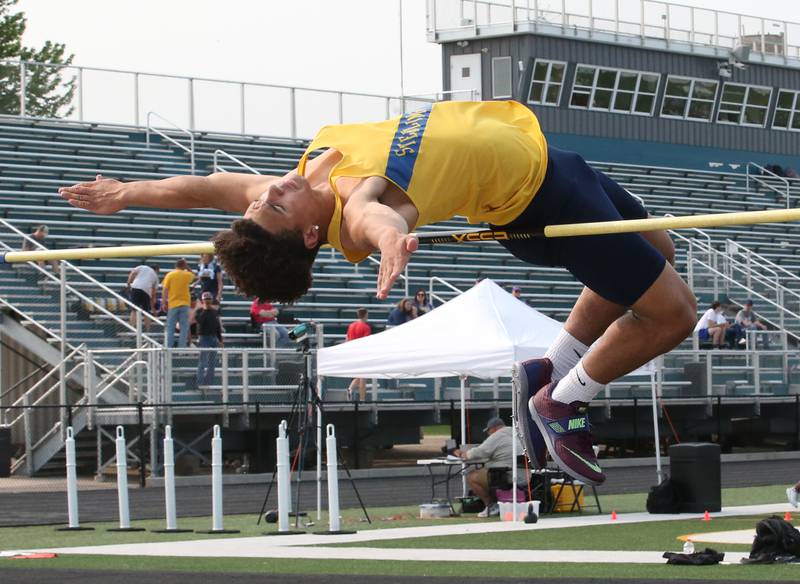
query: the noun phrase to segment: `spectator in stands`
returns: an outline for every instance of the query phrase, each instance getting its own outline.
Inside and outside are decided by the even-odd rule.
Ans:
[[[245,215],[212,239],[221,264],[242,294],[283,302],[294,302],[310,289],[314,262],[322,244],[330,244],[355,264],[379,249],[381,263],[376,280],[376,298],[384,300],[418,248],[419,239],[411,230],[459,216],[503,230],[539,230],[548,225],[646,218],[647,212],[630,193],[576,154],[549,146],[535,115],[527,106],[513,101],[445,101],[393,119],[376,122],[324,126],[294,169],[282,177],[219,172],[207,177],[184,176],[128,183],[103,178],[59,189],[72,206],[98,213],[114,213],[130,206],[166,208],[210,207]],[[568,432],[551,420],[584,420],[588,404],[610,382],[680,344],[692,330],[696,320],[696,298],[672,266],[674,247],[667,233],[661,230],[590,237],[507,239],[499,243],[523,262],[565,268],[585,285],[561,333],[542,359],[515,364],[515,384],[528,402],[518,409],[528,450],[537,466],[548,448],[562,469],[586,483],[598,484],[606,480],[592,447],[589,426]]]
[[[387,328],[403,324],[411,320],[417,316],[412,301],[408,298],[403,298],[398,302],[396,307],[391,310],[387,319]]]
[[[35,228],[31,235],[31,237],[35,242],[25,238],[22,243],[22,251],[34,251],[47,248],[44,242],[49,233],[49,229],[47,225],[40,225]],[[49,264],[54,273],[58,271],[58,262],[52,259]],[[45,261],[38,261],[37,264],[44,269],[45,266]]]
[[[201,350],[199,357],[196,378],[197,385],[204,396],[206,390],[214,381],[217,351],[204,349],[212,349],[224,346],[223,329],[218,312],[213,305],[214,297],[211,292],[203,292],[201,296],[201,307],[197,309],[196,316],[198,339],[198,346]]]
[[[525,302],[525,301],[522,297],[522,289],[519,285],[514,285],[512,288],[511,293],[514,297],[523,302]]]
[[[711,340],[713,348],[721,348],[725,340],[726,332],[728,328],[727,320],[722,313],[722,304],[718,301],[714,301],[706,312],[702,316],[697,323],[694,330],[698,335],[700,342]]]
[[[753,311],[753,301],[749,299],[745,301],[741,310],[739,310],[735,317],[735,325],[737,328],[738,337],[737,342],[744,344],[746,343],[745,336],[747,331],[764,331],[769,328],[759,320]],[[769,334],[760,335],[763,339],[764,348],[769,348]]]
[[[191,298],[189,308],[189,334],[187,346],[196,346],[195,338],[197,340],[197,328],[196,313],[198,309],[198,295],[191,291]],[[180,333],[180,324],[178,329]]]
[[[159,279],[158,276],[159,266],[151,267],[146,262],[131,270],[128,276],[127,283],[129,300],[141,310],[156,315],[156,298]],[[151,318],[142,317],[142,323],[145,331],[149,331]],[[134,326],[136,321],[136,311],[132,310],[129,319],[131,325]]]
[[[488,469],[503,467],[512,468],[515,462],[512,455],[514,435],[511,428],[499,417],[494,417],[489,420],[483,432],[488,436],[481,444],[464,450],[458,449],[452,453],[468,461],[479,461],[484,463],[483,467],[469,472],[466,477],[469,487],[475,495],[481,499],[487,507],[477,516],[482,517],[498,516],[499,512],[498,506],[493,492],[489,488]],[[518,452],[522,453],[522,446],[518,443],[517,447]]]
[[[212,293],[213,303],[219,307],[222,301],[223,293],[223,276],[221,267],[215,258],[214,254],[209,253],[201,255],[197,274],[200,291],[200,296],[204,292]]]
[[[371,327],[368,323],[368,310],[365,308],[359,308],[356,312],[357,316],[357,320],[349,324],[346,335],[346,341],[350,341],[371,335]],[[348,401],[352,401],[353,397],[353,389],[358,387],[358,397],[361,402],[366,402],[366,381],[362,378],[354,378],[351,382],[347,390],[347,397]]]
[[[420,289],[415,294],[412,304],[417,316],[420,316],[429,312],[433,309],[432,305],[428,298],[426,290]]]
[[[275,330],[277,334],[276,345],[281,346],[287,345],[289,341],[288,332],[286,328],[278,323],[279,309],[273,306],[273,304],[267,301],[262,302],[257,298],[251,303],[250,312],[250,320],[252,329],[256,332],[261,332],[264,325]]]
[[[194,273],[188,269],[187,261],[182,258],[177,261],[174,269],[165,276],[162,282],[162,305],[167,314],[166,325],[166,347],[174,347],[175,326],[179,325],[179,334],[178,347],[186,347],[189,339],[189,323],[191,299],[190,289],[195,279]]]

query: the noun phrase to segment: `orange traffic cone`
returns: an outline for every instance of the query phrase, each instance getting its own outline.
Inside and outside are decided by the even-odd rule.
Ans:
[[[616,521],[617,519],[617,514],[615,510],[613,510],[611,514],[611,519],[612,521]]]
[[[784,516],[784,520],[788,522],[791,522],[792,520],[792,516],[790,512],[788,511],[787,511]]]
[[[710,521],[711,519],[709,512],[706,510],[704,513],[703,519],[701,520],[706,521]]]

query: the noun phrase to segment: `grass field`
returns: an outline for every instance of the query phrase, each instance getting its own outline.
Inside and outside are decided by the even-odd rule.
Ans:
[[[748,580],[800,581],[800,565],[756,566],[679,567],[667,565],[522,563],[381,561],[377,551],[375,561],[328,560],[289,560],[222,558],[63,556],[50,560],[0,560],[0,569],[51,568],[178,571],[218,573],[252,572],[269,573],[443,576],[455,576],[467,578],[507,577],[648,579],[673,578],[729,581]],[[696,519],[628,524],[610,523],[591,527],[525,531],[497,534],[467,535],[367,542],[358,545],[379,548],[389,547],[400,548],[569,549],[618,550],[679,550],[682,544],[675,538],[688,533],[752,528],[760,517],[718,518],[706,523]],[[204,538],[259,536],[276,525],[256,525],[254,515],[225,517],[225,528],[242,530],[240,534],[227,536],[194,534],[106,533],[113,523],[92,524],[96,531],[67,533],[55,531],[51,526],[0,529],[0,550],[185,540]],[[342,528],[360,530],[476,521],[474,516],[424,521],[416,518],[417,507],[370,508],[373,525],[364,524],[360,509],[343,510]],[[723,502],[725,506],[782,502],[785,494],[782,486],[723,490]],[[620,513],[644,510],[645,494],[603,496],[601,500],[607,515],[612,509]],[[208,517],[180,519],[179,525],[184,528],[209,529],[212,521]],[[139,521],[133,525],[150,529],[163,527],[163,521]],[[747,546],[719,545],[714,547],[720,551],[746,551]],[[325,517],[308,531],[325,529]]]

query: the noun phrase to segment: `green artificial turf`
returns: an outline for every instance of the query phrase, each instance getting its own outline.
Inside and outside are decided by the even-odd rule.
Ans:
[[[67,555],[50,560],[0,560],[0,569],[49,568],[207,572],[253,572],[262,573],[445,576],[471,578],[503,577],[520,578],[548,578],[665,579],[679,577],[683,579],[800,581],[800,565],[753,566],[731,565],[703,567],[669,566],[665,565],[454,562],[315,560],[296,560],[225,558],[121,557]],[[424,538],[362,543],[371,547],[477,547],[503,549],[553,549],[638,550],[679,550],[681,545],[676,536],[697,532],[753,528],[758,517],[744,518],[717,518],[708,523],[695,519],[627,524],[612,523],[586,528],[571,528],[438,538]],[[53,526],[0,528],[0,550],[186,540],[208,538],[258,536],[277,527],[273,524],[256,526],[253,514],[225,517],[225,528],[242,530],[238,535],[127,533],[107,533],[104,529],[117,526],[113,522],[90,524],[97,531],[83,532],[56,532]],[[374,524],[363,523],[360,509],[342,510],[342,529],[362,530],[477,521],[474,515],[447,519],[419,520],[417,506],[368,509]],[[729,489],[722,491],[725,506],[782,502],[785,496],[784,486]],[[604,514],[643,511],[645,494],[601,496]],[[210,517],[178,519],[180,528],[210,529]],[[163,528],[164,521],[133,521],[134,527]],[[747,546],[709,545],[721,551],[746,550]],[[325,517],[308,531],[325,529]]]

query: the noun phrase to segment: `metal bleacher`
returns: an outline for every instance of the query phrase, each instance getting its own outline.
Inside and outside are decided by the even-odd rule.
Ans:
[[[190,172],[185,153],[154,137],[146,148],[144,130],[137,128],[0,117],[0,216],[27,234],[35,224],[45,223],[51,228],[47,243],[54,248],[180,242],[205,239],[229,224],[233,215],[213,210],[163,211],[149,209],[129,209],[110,216],[97,216],[69,206],[56,194],[57,186],[93,179],[97,173],[122,180],[156,179]],[[423,248],[416,253],[408,271],[407,289],[429,288],[432,277],[439,277],[464,290],[478,279],[489,276],[503,285],[520,284],[525,298],[534,308],[563,321],[580,293],[581,285],[562,269],[532,267],[507,254],[497,243],[483,243],[468,248],[446,245]],[[592,164],[644,199],[652,215],[687,214],[781,208],[787,205],[773,191],[757,192],[747,190],[742,173],[706,171],[598,162]],[[377,265],[370,261],[354,267],[330,250],[322,250],[314,268],[314,286],[290,311],[299,318],[311,318],[326,325],[327,343],[340,340],[357,307],[367,306],[376,329],[380,329],[387,313],[405,293],[402,281],[387,301],[379,302],[372,295]],[[214,150],[222,149],[263,173],[283,173],[293,168],[306,145],[303,141],[263,137],[197,133],[196,140],[197,174],[210,173]],[[709,232],[712,242],[721,246],[727,238],[735,240],[793,272],[799,267],[796,252],[799,236],[785,225],[762,225],[720,229]],[[249,301],[226,284],[223,320],[230,346],[259,346],[262,335],[249,331],[248,313]],[[116,292],[122,292],[128,273],[138,259],[75,262],[84,271]],[[433,290],[443,301],[453,295],[453,290],[433,284]],[[2,279],[3,293],[13,294],[21,283]],[[446,229],[465,227],[465,221],[455,220],[429,228]],[[175,258],[153,258],[165,270],[170,269]],[[685,251],[678,245],[678,268],[685,270]],[[800,185],[794,180],[791,196],[800,198]],[[79,323],[89,333],[93,323]]]

